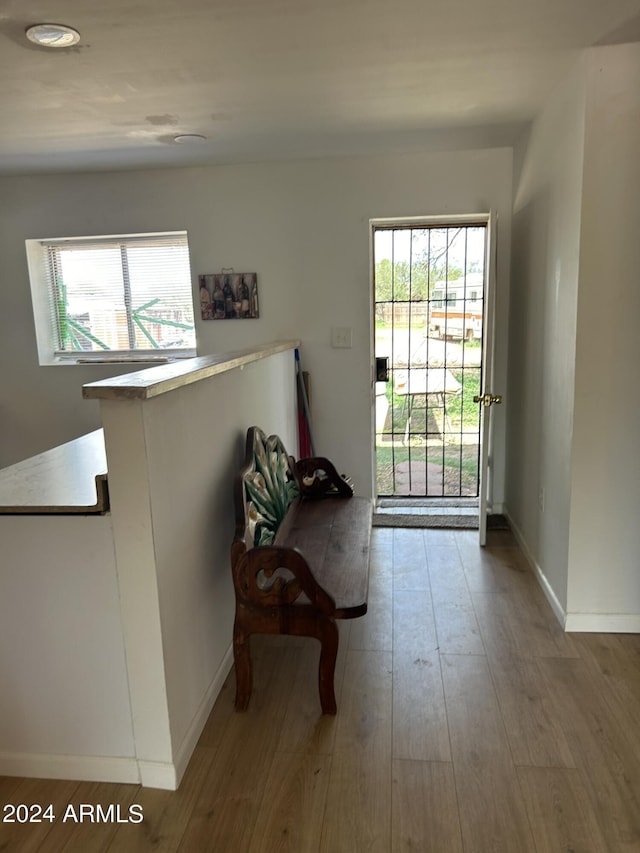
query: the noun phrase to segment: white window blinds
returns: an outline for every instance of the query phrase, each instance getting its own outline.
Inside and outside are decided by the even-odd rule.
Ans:
[[[70,353],[100,356],[110,353],[140,355],[151,351],[154,355],[194,354],[196,347],[190,266],[186,233],[43,241],[48,264],[49,294],[49,311],[56,355]]]

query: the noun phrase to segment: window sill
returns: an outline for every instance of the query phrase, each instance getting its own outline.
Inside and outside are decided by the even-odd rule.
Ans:
[[[107,355],[98,354],[94,357],[88,354],[60,353],[55,354],[50,361],[41,362],[41,366],[69,366],[78,365],[85,366],[94,364],[99,365],[159,365],[192,358],[197,356],[196,350],[186,350],[172,351],[163,351],[162,355],[153,353],[142,353],[134,355],[126,353]]]

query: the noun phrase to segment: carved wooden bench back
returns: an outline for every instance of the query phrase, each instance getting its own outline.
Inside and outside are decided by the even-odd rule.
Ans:
[[[251,460],[241,473],[240,479],[242,491],[241,497],[245,523],[244,540],[247,549],[257,546],[273,544],[277,531],[291,504],[300,495],[292,465],[292,461],[278,436],[267,436],[259,427],[251,427],[247,437],[247,455]]]

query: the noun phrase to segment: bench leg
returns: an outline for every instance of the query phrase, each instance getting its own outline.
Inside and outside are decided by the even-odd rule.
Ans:
[[[252,673],[250,651],[249,636],[243,632],[234,627],[233,647],[236,679],[236,690],[235,707],[237,711],[243,711],[247,709],[252,690]]]
[[[316,637],[321,643],[318,677],[319,693],[322,713],[336,715],[337,709],[334,686],[334,679],[339,640],[339,633],[335,620],[325,617],[318,621],[316,616],[312,624],[306,623],[286,632],[268,631],[266,633],[289,633]],[[234,625],[233,646],[236,680],[236,688],[235,707],[237,711],[247,710],[252,690],[252,669],[250,653],[250,635],[237,625]]]
[[[323,620],[317,635],[321,643],[321,651],[319,665],[319,690],[322,713],[336,715],[337,709],[334,687],[334,678],[339,640],[339,635],[336,623],[332,620]]]

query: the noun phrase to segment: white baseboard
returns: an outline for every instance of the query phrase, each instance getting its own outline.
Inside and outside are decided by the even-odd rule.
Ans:
[[[535,560],[532,564],[535,575],[549,603],[556,618],[565,631],[567,630],[566,621],[567,617],[566,612],[557,597],[547,578]]]
[[[139,777],[142,787],[146,787],[173,791],[177,789],[178,783],[176,769],[174,763],[162,762],[156,762],[144,760],[137,761],[139,768]]]
[[[113,782],[118,783],[140,783],[138,763],[134,757],[72,756],[68,755],[17,753],[0,753],[0,775],[34,778]]]
[[[522,533],[511,517],[506,507],[503,512],[518,543],[549,603],[556,618],[565,631],[567,630],[566,624],[567,618],[566,612],[557,597],[546,576],[532,554]]]
[[[568,613],[566,618],[565,631],[570,632],[601,633],[640,633],[640,615],[632,614],[600,614],[578,613]]]
[[[233,664],[233,651],[230,645],[197,711],[173,763],[138,760],[134,757],[81,756],[19,753],[0,753],[0,776],[14,776],[34,778],[140,784],[144,787],[172,790],[177,789],[216,699]]]
[[[177,789],[216,700],[233,665],[233,648],[231,643],[224,656],[221,664],[204,696],[202,701],[180,746],[175,753],[175,758],[173,766],[175,770],[175,784],[173,790]],[[156,785],[149,783],[148,787],[166,787],[163,785]],[[142,784],[146,785],[143,779]]]
[[[533,557],[521,532],[506,510],[505,516],[523,553],[532,569],[543,591],[564,631],[568,633],[574,632],[595,633],[640,633],[640,615],[636,614],[580,613],[566,612],[558,600],[544,573]]]

